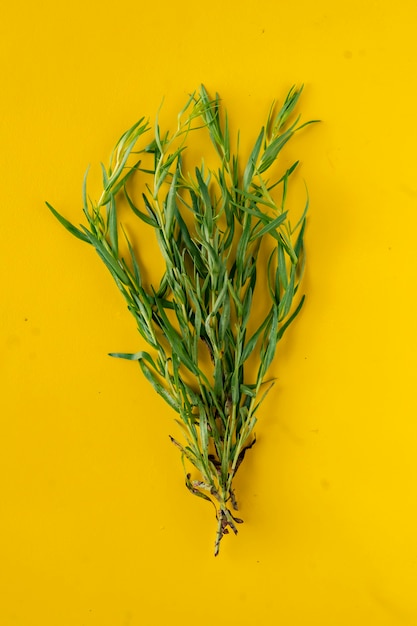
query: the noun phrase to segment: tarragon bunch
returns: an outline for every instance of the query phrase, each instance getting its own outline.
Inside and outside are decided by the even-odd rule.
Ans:
[[[83,187],[84,225],[76,227],[47,203],[50,210],[70,233],[93,247],[112,275],[150,351],[112,355],[137,361],[147,379],[176,413],[182,438],[171,440],[180,451],[183,459],[186,485],[191,493],[212,503],[216,509],[217,526],[214,552],[218,554],[221,538],[231,530],[235,533],[242,520],[237,516],[237,502],[234,491],[234,479],[247,451],[255,442],[254,429],[259,408],[271,384],[265,380],[279,340],[301,309],[304,297],[297,296],[303,265],[303,243],[308,199],[295,225],[291,224],[286,205],[287,188],[298,161],[283,171],[277,172],[276,162],[286,144],[296,132],[311,122],[300,124],[293,114],[302,89],[292,88],[281,107],[273,106],[246,162],[242,165],[237,148],[232,152],[227,114],[222,112],[219,96],[211,99],[203,86],[188,101],[179,115],[176,129],[171,133],[161,131],[158,118],[152,128],[143,118],[123,134],[114,148],[108,169],[103,166],[103,190],[97,203],[87,196],[85,176]],[[146,272],[138,256],[138,232],[148,228],[154,231],[165,268],[156,284],[147,285],[144,277]],[[218,166],[208,169],[203,160],[191,173],[185,168],[197,132],[207,132],[214,147]],[[133,227],[122,226],[120,212],[129,210],[136,221]],[[140,203],[132,197],[140,189]],[[133,154],[140,158],[132,163]]]

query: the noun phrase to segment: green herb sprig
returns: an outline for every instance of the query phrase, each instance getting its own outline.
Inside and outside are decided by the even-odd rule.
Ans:
[[[111,355],[138,362],[145,377],[176,413],[183,440],[170,439],[181,452],[185,471],[185,482],[189,492],[214,504],[217,520],[215,551],[217,556],[221,538],[231,530],[235,535],[240,522],[233,481],[246,453],[255,443],[254,431],[258,410],[271,386],[266,377],[279,341],[300,310],[304,300],[298,293],[304,262],[303,242],[309,197],[296,224],[292,226],[286,205],[288,183],[299,161],[277,175],[273,167],[287,142],[301,129],[312,122],[301,124],[292,117],[302,89],[292,88],[278,111],[272,106],[265,125],[260,131],[247,161],[242,165],[238,150],[232,151],[227,113],[222,113],[219,95],[211,99],[202,85],[198,92],[192,95],[179,115],[177,127],[172,133],[162,132],[157,118],[153,128],[142,118],[121,136],[113,151],[108,168],[102,165],[103,187],[99,202],[94,202],[87,196],[87,174],[83,186],[83,211],[86,224],[76,227],[47,203],[53,214],[72,235],[93,246],[113,277],[136,321],[138,330],[151,350],[132,354],[116,353]],[[121,202],[139,220],[137,225],[153,229],[166,268],[157,285],[145,286],[145,269],[138,259],[136,242],[128,237],[119,219]],[[187,143],[197,131],[208,131],[218,162],[217,168],[207,168],[203,162],[192,172],[185,171],[185,162],[190,150]],[[141,185],[142,197],[140,205],[132,200],[131,185]],[[263,281],[268,303],[263,312],[259,302],[259,285]],[[153,138],[139,149],[138,144],[153,130]],[[142,161],[151,159],[151,165],[144,167]],[[140,159],[131,163],[132,155]]]

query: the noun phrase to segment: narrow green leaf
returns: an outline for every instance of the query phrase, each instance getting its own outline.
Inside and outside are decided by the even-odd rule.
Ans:
[[[258,168],[259,173],[262,173],[269,169],[276,159],[279,153],[292,136],[294,132],[291,128],[284,133],[273,140],[269,145],[263,154],[260,162]]]
[[[111,191],[112,194],[115,195],[119,192],[120,189],[125,186],[130,177],[139,169],[139,166],[142,160],[138,160],[135,164],[130,167],[127,172],[113,187]]]
[[[276,132],[282,128],[293,111],[298,101],[303,90],[303,84],[299,89],[296,89],[294,85],[290,90],[282,106],[275,119],[274,125]]]
[[[269,234],[277,238],[278,236],[277,230],[281,224],[285,222],[287,218],[287,212],[285,212],[273,219],[261,229],[254,232],[250,238],[250,241],[253,241],[264,236],[264,235]]]
[[[246,289],[243,297],[242,306],[243,310],[242,315],[242,328],[246,328],[247,325],[250,318],[252,308],[253,292],[253,288],[251,284],[249,284]]]
[[[147,224],[155,228],[158,227],[156,220],[151,217],[150,217],[138,209],[134,204],[132,200],[128,194],[126,189],[125,187],[124,193],[125,191],[125,196],[131,209],[137,217],[138,217]]]
[[[288,277],[286,264],[285,253],[285,248],[280,240],[277,247],[278,254],[277,277],[276,283],[277,287],[277,295],[280,296],[281,292],[286,290],[288,286]]]
[[[248,215],[246,213],[244,220],[243,231],[238,243],[236,254],[236,268],[238,275],[242,276],[244,272],[246,263],[246,257],[248,250],[248,246],[250,241],[251,233],[251,221]],[[241,285],[243,281],[239,281]]]
[[[87,182],[90,166],[89,166],[86,171],[84,175],[82,189],[83,210],[88,220],[90,220],[89,210],[88,209],[87,188]]]
[[[194,374],[198,376],[200,372],[197,364],[194,363],[186,351],[181,337],[170,322],[159,300],[156,300],[156,302],[161,320],[161,328],[164,332],[171,345],[172,349],[177,355],[182,363]]]
[[[265,133],[265,129],[263,127],[259,134],[247,164],[244,172],[242,186],[244,192],[248,192],[250,187],[256,166]]]
[[[305,296],[303,295],[299,303],[296,308],[292,314],[279,329],[278,333],[277,334],[277,342],[281,339],[284,333],[288,327],[299,313],[303,305],[305,300]]]
[[[208,448],[209,444],[208,423],[207,417],[206,410],[202,403],[199,401],[199,425],[200,433],[201,449],[205,463],[208,463]]]
[[[265,342],[266,346],[266,350],[263,359],[262,358],[261,370],[263,373],[263,377],[269,368],[272,362],[276,349],[276,342],[278,323],[278,308],[273,304],[272,311],[272,318],[269,327],[269,331]]]
[[[215,316],[224,305],[226,299],[226,295],[228,291],[228,286],[229,280],[227,272],[225,272],[223,285],[212,307],[210,316]]]
[[[132,263],[135,280],[137,287],[141,287],[141,273],[140,269],[135,253],[128,237],[122,225],[121,227],[125,237],[126,243],[127,243],[130,256]]]
[[[108,184],[108,176],[107,171],[104,164],[100,163],[102,174],[103,189],[104,188],[106,188]],[[86,179],[87,171],[84,179],[83,190],[84,203],[85,209],[87,208],[86,197]]]
[[[177,207],[176,217],[176,221],[179,225],[182,242],[189,253],[189,257],[201,276],[205,273],[205,267],[201,257],[200,251],[193,240],[192,240],[186,224],[180,212]]]
[[[129,280],[119,263],[105,248],[102,242],[95,237],[85,228],[84,232],[88,240],[95,248],[98,254],[102,260],[108,268],[116,281],[119,280],[124,284],[129,284]]]
[[[280,301],[279,306],[279,321],[282,321],[288,314],[292,304],[294,296],[294,286],[295,272],[292,272],[290,276],[290,280],[288,285]]]
[[[144,360],[140,358],[139,363],[141,368],[144,375],[151,384],[155,390],[176,412],[180,412],[180,408],[177,401],[158,380]]]
[[[228,284],[229,291],[235,304],[236,309],[236,313],[239,319],[241,317],[243,313],[243,308],[242,303],[238,294],[231,281],[229,281]]]
[[[198,184],[205,211],[204,215],[207,225],[208,231],[210,236],[212,236],[213,230],[213,209],[210,197],[208,188],[202,177],[201,172],[197,167],[195,171]]]
[[[256,392],[255,394],[256,386],[257,385],[247,385],[241,384],[240,389],[242,394],[244,394],[250,397],[256,397]]]
[[[273,308],[271,308],[269,312],[263,321],[258,328],[251,337],[246,343],[243,349],[241,360],[242,364],[247,360],[253,351],[262,333],[266,327],[271,321],[273,314]]]
[[[257,212],[253,209],[259,204],[263,205],[275,210],[277,209],[276,205],[261,195],[257,195],[236,187],[234,187],[234,191],[248,200],[252,203],[250,207],[245,206],[243,211],[251,213],[256,214],[262,213],[258,210]],[[232,202],[236,205],[239,203]]]
[[[54,209],[52,205],[47,202],[46,201],[46,205],[52,213],[65,228],[69,232],[74,236],[83,241],[87,243],[91,243],[89,239],[82,231],[77,228],[59,213]]]
[[[228,332],[230,329],[231,312],[230,301],[230,295],[228,287],[228,283],[226,286],[226,291],[223,296],[223,300],[222,305],[223,306],[220,318],[219,329],[219,338],[222,345],[226,343],[226,339]]]
[[[150,354],[144,351],[140,351],[135,353],[123,353],[117,352],[109,353],[109,356],[122,359],[133,361],[138,361],[144,359],[149,362],[155,371],[157,371],[157,367],[155,363]]]
[[[117,219],[116,204],[115,199],[112,193],[108,206],[108,223],[109,235],[111,247],[115,256],[119,255],[118,254],[118,230]]]
[[[177,184],[179,173],[179,161],[177,167],[172,180],[167,197],[165,207],[165,231],[167,238],[171,238],[173,231],[174,218],[177,211],[176,194],[177,196]]]

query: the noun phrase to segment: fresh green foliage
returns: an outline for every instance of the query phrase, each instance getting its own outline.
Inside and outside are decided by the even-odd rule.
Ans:
[[[177,129],[172,133],[162,132],[157,119],[151,141],[140,143],[152,129],[143,118],[121,136],[114,149],[107,169],[103,165],[103,190],[99,201],[95,203],[87,197],[85,177],[83,188],[83,210],[86,224],[76,228],[48,204],[53,214],[70,233],[93,246],[113,277],[136,321],[138,330],[151,351],[111,355],[137,361],[143,373],[155,389],[177,414],[183,440],[171,439],[182,455],[188,490],[214,505],[218,522],[214,554],[219,552],[220,539],[231,529],[235,534],[242,520],[236,516],[237,505],[232,482],[246,453],[255,443],[254,429],[258,410],[271,384],[264,382],[279,341],[300,310],[304,299],[297,296],[303,267],[303,243],[308,199],[295,227],[291,226],[287,204],[288,183],[299,162],[277,175],[273,167],[287,142],[303,127],[293,114],[302,89],[292,88],[278,112],[274,105],[243,167],[238,152],[232,152],[228,118],[222,111],[219,97],[210,98],[203,85],[197,93],[192,95],[179,115]],[[119,218],[119,209],[122,204],[138,219],[138,228],[153,228],[166,269],[157,285],[145,286],[144,269],[135,252],[137,242],[129,240]],[[185,171],[184,163],[190,150],[187,143],[197,131],[208,131],[219,165],[209,170],[202,162],[192,173]],[[140,207],[133,200],[130,188],[143,190]],[[140,155],[140,161],[131,164],[132,154]],[[144,168],[141,161],[151,159],[151,166]],[[275,183],[265,176],[275,176]]]

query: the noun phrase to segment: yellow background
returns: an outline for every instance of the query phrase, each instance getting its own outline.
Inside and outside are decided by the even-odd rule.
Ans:
[[[0,23],[1,345],[0,532],[0,626],[248,626],[252,624],[294,626],[412,626],[417,624],[417,508],[416,295],[417,167],[416,8],[412,0],[320,1],[163,2],[39,2],[7,3]],[[177,111],[200,82],[221,94],[234,121],[253,140],[273,98],[282,97],[293,83],[306,84],[301,104],[304,119],[320,117],[324,123],[299,135],[290,149],[300,160],[312,200],[307,237],[306,306],[279,350],[274,368],[278,381],[261,411],[257,444],[241,468],[237,488],[244,523],[238,537],[225,537],[219,558],[211,556],[215,525],[211,508],[185,491],[179,456],[167,437],[175,431],[171,411],[144,381],[136,364],[109,359],[108,351],[134,351],[143,346],[119,293],[95,254],[64,231],[44,207],[47,199],[76,223],[80,219],[81,183],[86,166],[106,159],[116,138],[142,115],[153,116],[164,95],[166,111]]]

